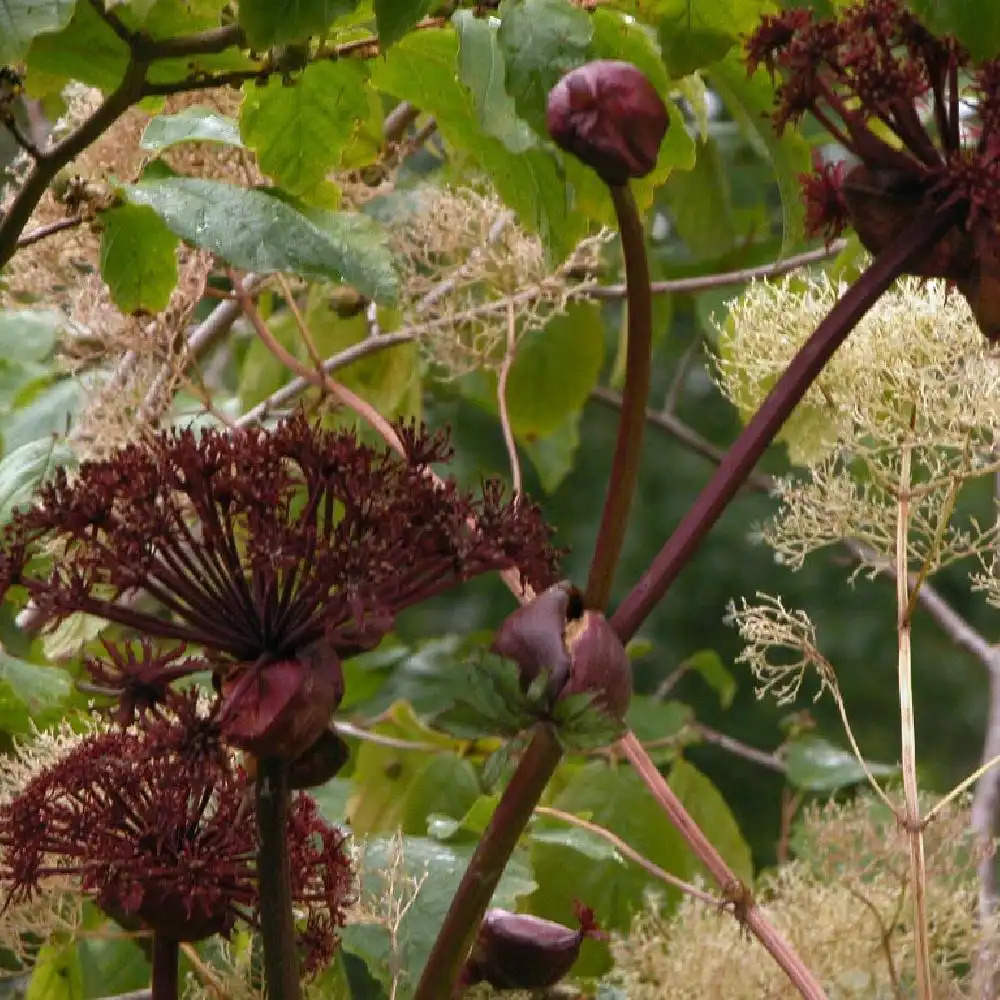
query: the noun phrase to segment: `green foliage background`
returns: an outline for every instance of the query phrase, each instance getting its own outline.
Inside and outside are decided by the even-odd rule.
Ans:
[[[622,0],[589,12],[568,0],[504,0],[495,13],[425,0],[241,0],[236,16],[248,44],[193,58],[156,57],[145,73],[147,167],[101,214],[100,272],[122,311],[163,309],[176,280],[175,250],[180,240],[212,251],[223,264],[259,272],[289,272],[313,281],[305,308],[324,355],[349,347],[365,335],[363,316],[342,316],[329,308],[330,285],[346,284],[376,302],[385,333],[400,325],[398,277],[387,242],[419,185],[487,182],[558,263],[588,231],[613,219],[608,193],[581,165],[558,154],[544,135],[545,94],[564,71],[592,58],[625,58],[640,66],[670,100],[671,128],[654,172],[634,188],[648,219],[654,279],[685,278],[752,266],[804,248],[797,179],[821,137],[805,129],[776,137],[764,116],[775,92],[765,73],[748,77],[739,56],[740,39],[774,3],[764,0]],[[866,757],[892,763],[898,755],[892,591],[886,581],[845,583],[851,566],[833,551],[793,576],[750,540],[752,526],[772,510],[768,497],[743,492],[642,631],[632,723],[642,737],[677,736],[656,758],[674,787],[741,876],[775,862],[783,777],[701,741],[688,724],[696,720],[765,750],[795,736],[794,784],[819,795],[848,793],[859,772],[818,761],[843,738],[833,705],[800,701],[817,725],[754,698],[750,678],[730,670],[739,642],[722,620],[729,599],[775,590],[813,615]],[[366,881],[377,883],[397,827],[406,835],[407,865],[429,865],[431,887],[402,931],[404,962],[418,969],[461,869],[495,802],[500,741],[486,732],[473,747],[434,725],[450,704],[468,638],[497,627],[512,603],[498,580],[481,580],[402,616],[393,642],[348,664],[344,721],[376,722],[377,733],[437,748],[416,753],[352,739],[352,768],[318,793],[328,815],[371,837]],[[585,578],[611,463],[616,415],[592,390],[621,380],[621,303],[578,303],[523,340],[510,382],[511,417],[528,481],[569,552],[565,573],[579,583]],[[43,300],[0,313],[0,517],[5,518],[57,464],[73,461],[64,434],[85,403],[89,377],[62,375],[52,362],[64,321]],[[125,75],[129,49],[89,0],[0,0],[0,62],[22,67],[28,93],[55,119],[70,79],[113,92]],[[343,370],[339,377],[389,416],[416,415],[454,430],[457,478],[470,483],[509,472],[489,379],[442,381],[409,344]],[[536,822],[501,886],[503,902],[571,923],[572,900],[581,896],[611,929],[625,930],[649,883],[602,842],[548,820]],[[986,700],[983,669],[920,619],[914,636],[918,741],[925,785],[947,788],[979,762]],[[722,449],[735,438],[740,423],[689,353],[714,337],[710,317],[722,318],[739,285],[657,298],[653,407],[675,394],[679,416]],[[82,707],[72,688],[81,644],[96,635],[86,619],[44,641],[20,632],[10,602],[0,609],[0,729],[5,745]],[[666,869],[691,878],[697,866],[630,770],[577,754],[558,772],[547,801],[611,828]],[[614,597],[624,596],[712,472],[706,461],[652,425],[647,430],[641,483]],[[140,954],[128,945],[54,942],[30,982],[28,997],[86,997],[140,986],[148,972]],[[436,121],[437,138],[401,170],[397,193],[362,213],[343,210],[332,173],[373,165],[381,148],[385,111],[405,100]],[[131,0],[114,8],[123,25],[152,43],[231,23],[219,0]],[[162,151],[195,139],[251,149],[275,187],[249,190],[217,180],[174,175]],[[383,996],[393,976],[385,929],[363,924],[345,931],[345,963],[330,974],[327,987],[356,997]],[[994,0],[913,1],[936,29],[953,31],[980,56],[1000,52],[1000,14]],[[220,404],[243,413],[288,379],[257,340],[233,344]],[[158,95],[215,72],[247,79],[239,121],[194,107],[168,116]],[[991,638],[996,618],[947,575],[940,586],[961,613]],[[350,45],[379,36],[379,59],[321,59],[316,42]],[[271,326],[283,346],[302,356],[288,313],[277,303]],[[589,942],[577,972],[597,976],[609,966],[607,949]],[[683,663],[696,663],[663,703],[652,696]],[[985,487],[966,501],[987,518],[991,501]],[[788,468],[783,446],[765,460],[769,472]],[[620,280],[617,251],[612,249],[605,281]],[[849,274],[858,261],[851,248],[835,265]],[[0,128],[0,157],[16,151]],[[817,0],[811,6],[827,14],[837,3]],[[711,114],[698,113],[706,87]]]

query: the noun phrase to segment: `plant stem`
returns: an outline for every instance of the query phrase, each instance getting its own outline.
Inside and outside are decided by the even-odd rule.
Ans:
[[[911,888],[913,900],[914,928],[914,944],[918,1000],[932,1000],[932,990],[928,935],[925,857],[916,768],[915,726],[912,683],[911,634],[911,597],[908,584],[908,548],[912,451],[907,445],[902,451],[897,506],[896,557],[897,630],[898,634],[898,680],[901,734],[901,762],[905,803],[905,825],[910,847]]]
[[[258,835],[257,868],[261,905],[260,921],[264,955],[265,978],[268,1000],[299,1000],[300,988],[292,906],[291,883],[287,845],[287,817],[289,797],[288,764],[283,759],[267,758],[259,761],[256,788],[256,804]]]
[[[612,616],[611,623],[624,642],[631,638],[663,596],[750,473],[773,438],[837,348],[880,295],[905,271],[906,264],[932,245],[958,220],[958,210],[950,207],[917,218],[891,242],[853,286],[849,288],[803,346],[731,448],[708,483],[647,570]]]
[[[628,732],[617,745],[633,765],[671,822],[720,886],[740,923],[753,934],[779,965],[802,996],[808,1000],[827,1000],[825,992],[816,977],[790,945],[770,923],[753,899],[748,888],[740,881],[686,810],[657,768],[634,733]]]
[[[586,607],[602,609],[607,606],[628,523],[628,515],[636,489],[640,465],[642,437],[645,425],[645,410],[650,388],[652,351],[652,302],[648,261],[645,248],[643,226],[631,189],[626,185],[609,185],[618,221],[626,274],[628,328],[625,381],[623,389],[623,406],[621,411],[611,473],[584,599]]]
[[[458,972],[468,953],[502,873],[546,786],[562,756],[562,750],[552,724],[541,722],[535,725],[533,735],[476,848],[449,908],[422,973],[413,1000],[449,1000]]]
[[[179,941],[157,932],[153,938],[152,981],[151,1000],[178,1000]]]

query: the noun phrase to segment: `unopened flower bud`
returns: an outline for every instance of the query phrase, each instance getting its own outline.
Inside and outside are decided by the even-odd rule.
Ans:
[[[523,689],[527,689],[544,669],[550,672],[548,691],[552,702],[571,694],[592,693],[596,704],[618,721],[623,720],[631,699],[631,668],[623,644],[601,613],[582,609],[580,593],[564,581],[553,586],[507,617],[499,629],[493,644],[494,651],[518,663]]]
[[[571,585],[565,581],[554,585],[509,615],[498,629],[492,648],[497,653],[515,662],[519,667],[522,687],[525,691],[544,669],[550,672],[549,691],[553,701],[565,684],[570,674],[570,657],[563,637],[567,621],[579,615],[578,605],[579,599]]]
[[[587,610],[581,619],[568,625],[566,637],[571,659],[570,677],[562,692],[563,696],[581,693],[594,694],[594,703],[619,722],[623,721],[631,701],[632,689],[631,667],[628,656],[620,639],[600,612]]]
[[[574,930],[556,922],[525,914],[519,914],[497,908],[488,910],[480,927],[473,950],[463,971],[462,980],[463,986],[486,982],[497,989],[541,989],[554,985],[567,974],[579,955],[584,938],[602,936],[589,908],[577,907],[580,928]]]
[[[628,61],[598,60],[583,65],[569,72],[554,86],[549,95],[547,111],[547,127],[552,138],[561,147],[595,170],[608,185],[622,185],[630,178],[644,177],[653,170],[669,121],[667,109],[659,94],[644,74]]]

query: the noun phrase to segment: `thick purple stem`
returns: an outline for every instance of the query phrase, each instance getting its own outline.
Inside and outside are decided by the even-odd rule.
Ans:
[[[628,328],[625,383],[622,397],[623,401],[611,473],[584,600],[587,607],[601,610],[607,605],[627,528],[629,512],[637,484],[641,455],[641,447],[651,374],[652,334],[652,301],[649,270],[641,218],[628,184],[610,188],[618,220],[626,272]]]
[[[612,616],[611,623],[623,642],[631,638],[664,595],[745,480],[790,414],[838,347],[871,306],[905,269],[907,264],[932,245],[960,219],[958,209],[941,209],[918,217],[879,254],[871,266],[842,297],[797,354],[762,405],[725,456],[717,470],[647,570]]]
[[[300,1000],[300,985],[293,916],[291,882],[287,841],[287,818],[289,798],[288,762],[280,759],[263,759],[259,761],[256,788],[256,800],[258,833],[257,870],[260,899],[260,923],[263,946],[265,978],[268,1000]]]
[[[480,840],[465,872],[438,934],[414,995],[414,1000],[450,1000],[460,967],[466,958],[501,875],[546,786],[562,756],[562,750],[552,725],[538,722],[533,735]]]
[[[152,973],[151,1000],[178,1000],[179,941],[157,932],[153,939]]]

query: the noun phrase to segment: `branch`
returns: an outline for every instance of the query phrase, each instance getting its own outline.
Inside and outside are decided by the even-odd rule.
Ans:
[[[692,728],[703,741],[718,746],[736,756],[781,774],[786,774],[788,770],[787,763],[777,754],[760,750],[714,729],[697,722],[692,724]]]
[[[825,247],[815,249],[769,263],[732,271],[686,278],[662,280],[650,283],[650,290],[654,294],[689,293],[748,282],[753,280],[770,278],[784,275],[805,266],[825,260],[838,254],[846,245],[846,241],[838,240]],[[623,298],[628,290],[625,284],[590,286],[587,294],[594,298]]]
[[[177,81],[149,82],[144,86],[143,96],[167,96],[178,93],[225,87],[238,87],[250,81],[264,82],[274,75],[287,72],[287,68],[272,60],[267,60],[257,68],[216,73],[196,73]],[[367,36],[320,51],[310,62],[325,60],[335,61],[347,57],[367,59],[377,58],[381,53],[378,36]],[[191,39],[176,39],[141,47],[140,52],[153,52],[156,57],[197,54],[201,52],[222,51],[218,49],[202,49],[192,52],[191,45],[203,36],[191,36]],[[445,27],[448,20],[438,17],[428,17],[414,25],[411,31]],[[164,46],[186,42],[189,51],[165,51]],[[234,39],[222,48],[237,43]]]
[[[838,301],[797,354],[753,418],[749,422],[685,517],[610,620],[623,642],[631,638],[665,594],[750,473],[782,425],[843,340],[872,305],[923,249],[934,244],[956,221],[956,210],[948,207],[917,218],[896,237],[850,289]]]
[[[39,201],[59,170],[83,151],[117,120],[131,105],[140,99],[148,64],[133,58],[127,65],[122,81],[89,118],[74,132],[39,157],[0,223],[0,270],[4,267],[16,251],[18,240]]]
[[[73,228],[89,220],[87,215],[78,215],[58,220],[36,228],[18,238],[15,249],[19,250],[32,245],[60,232]]]

